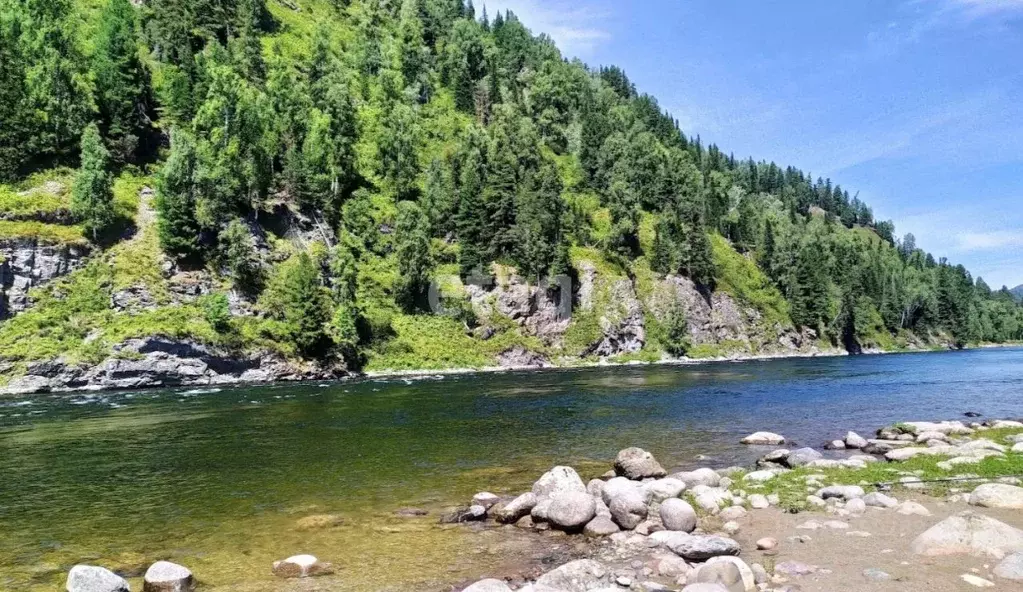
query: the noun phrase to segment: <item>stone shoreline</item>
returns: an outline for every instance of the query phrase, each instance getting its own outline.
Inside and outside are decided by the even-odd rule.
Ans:
[[[908,462],[930,462],[950,470],[968,469],[998,460],[1013,468],[1023,459],[1023,423],[1010,420],[981,421],[905,422],[882,428],[869,440],[849,431],[839,442],[859,453],[844,459],[826,459],[813,448],[768,450],[754,467],[703,468],[670,474],[650,453],[637,447],[620,450],[609,472],[585,482],[572,467],[558,466],[543,474],[528,491],[511,498],[480,491],[466,506],[453,509],[440,520],[444,523],[485,526],[538,537],[543,545],[561,545],[575,539],[576,559],[540,574],[530,571],[455,587],[466,592],[665,592],[787,592],[834,589],[826,579],[841,577],[845,590],[957,590],[964,586],[1023,586],[1023,489],[1019,478],[992,476],[954,483],[941,498],[909,499],[929,486],[923,470],[903,471]],[[923,587],[901,587],[892,567],[877,568],[877,557],[850,557],[848,549],[873,535],[863,524],[876,531],[912,523],[911,542],[896,559],[913,568],[909,577]],[[79,565],[70,570],[67,592],[125,592],[127,581],[99,566]],[[146,571],[144,591],[192,591],[196,580],[186,567],[160,561]],[[298,554],[268,566],[268,578],[306,578],[336,574],[334,566],[313,556]],[[813,537],[831,537],[830,546],[838,549],[842,565],[829,568],[814,553]],[[743,439],[748,445],[770,447],[784,444],[785,436],[759,431]],[[863,471],[879,467],[893,471],[892,487],[862,479]],[[799,483],[795,490],[770,488],[787,481]],[[333,590],[329,576],[317,590]],[[781,537],[781,527],[790,528],[793,536]],[[949,575],[949,569],[965,572]]]

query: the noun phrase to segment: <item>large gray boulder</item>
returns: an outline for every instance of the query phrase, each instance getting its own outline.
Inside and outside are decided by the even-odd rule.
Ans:
[[[525,516],[529,515],[532,510],[537,504],[537,496],[532,492],[528,492],[503,505],[499,505],[494,509],[493,513],[497,521],[503,523],[513,523]]]
[[[872,492],[867,494],[862,498],[866,506],[885,508],[893,508],[899,505],[898,500],[883,493],[879,492]]]
[[[673,552],[687,560],[696,561],[703,561],[718,556],[737,556],[740,552],[740,545],[732,539],[724,537],[708,535],[689,535],[685,537],[670,538],[663,543]]]
[[[473,584],[462,590],[462,592],[512,592],[512,590],[504,581],[495,579],[484,579]]]
[[[610,583],[610,575],[601,563],[588,559],[581,559],[563,565],[543,575],[536,580],[536,585],[546,587],[563,592],[585,592],[606,586]]]
[[[696,583],[686,585],[682,590],[682,592],[729,592],[729,590],[720,584],[716,583]]]
[[[616,474],[635,480],[664,477],[667,473],[657,461],[652,454],[640,448],[630,447],[619,452],[616,457],[614,467]]]
[[[594,518],[596,511],[594,498],[585,492],[569,491],[561,491],[551,496],[549,506],[547,510],[547,520],[556,528],[567,531],[579,531]]]
[[[75,565],[69,572],[65,587],[67,592],[129,592],[129,585],[127,581],[109,570],[101,567],[88,565]]]
[[[727,592],[755,592],[756,584],[754,575],[750,567],[739,558],[728,556],[719,556],[712,558],[689,575],[687,583],[699,583],[718,584],[724,587]]]
[[[642,490],[642,485],[625,477],[614,477],[606,482],[601,491],[601,498],[607,506],[610,506],[613,499],[624,493],[637,493],[642,496],[645,502],[647,492]]]
[[[999,483],[990,483],[981,485],[974,489],[969,499],[969,504],[980,507],[1006,509],[1023,509],[1023,488],[1011,485]]]
[[[588,522],[585,526],[583,530],[584,535],[591,538],[598,538],[612,535],[621,531],[620,527],[610,518],[606,516],[602,516],[598,515]]]
[[[687,489],[691,489],[702,484],[709,487],[717,487],[720,483],[721,476],[715,471],[709,468],[701,468],[694,471],[688,472],[683,472],[672,474],[669,478],[680,480],[686,484]]]
[[[911,551],[916,554],[928,556],[961,555],[985,556],[1000,559],[1009,554],[1023,551],[1023,531],[992,518],[970,511],[965,511],[945,519],[918,536],[911,544]]]
[[[648,516],[648,509],[645,499],[638,489],[623,490],[614,497],[608,505],[613,520],[622,528],[626,530],[633,530]]]
[[[1023,582],[1023,552],[1017,552],[1007,556],[994,568],[993,573],[1000,578]]]
[[[166,561],[157,561],[148,568],[144,576],[143,592],[190,592],[196,587],[192,572],[183,566]]]
[[[677,497],[685,490],[686,486],[685,482],[670,477],[647,482],[642,484],[642,488],[646,494],[646,498],[652,502],[661,502],[668,499]]]
[[[811,448],[802,448],[792,452],[786,457],[785,462],[790,468],[794,468],[808,464],[813,461],[818,460],[823,458],[823,455],[819,452]]]
[[[868,443],[866,439],[854,432],[849,431],[844,438],[844,442],[847,448],[860,449],[864,448]]]
[[[681,499],[675,498],[665,500],[661,505],[659,512],[663,526],[668,530],[690,533],[696,528],[698,519],[695,511],[690,504]]]
[[[543,499],[549,498],[555,493],[565,491],[569,491],[586,492],[586,487],[576,471],[573,468],[565,466],[556,466],[544,474],[534,484],[532,488],[532,492],[536,497],[538,502]]]

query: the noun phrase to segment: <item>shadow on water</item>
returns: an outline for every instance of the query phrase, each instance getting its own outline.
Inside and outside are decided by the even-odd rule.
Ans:
[[[451,567],[471,544],[461,530],[435,527],[436,512],[481,490],[517,493],[553,464],[574,464],[586,478],[604,472],[617,450],[634,444],[651,450],[669,468],[692,468],[698,455],[711,456],[713,467],[748,462],[761,452],[738,446],[738,438],[759,428],[780,432],[802,445],[818,445],[851,429],[864,433],[896,420],[957,417],[967,410],[994,416],[1019,414],[1019,377],[1023,375],[1023,349],[999,349],[965,352],[552,371],[261,387],[51,395],[0,403],[0,575],[0,588],[53,590],[70,564],[85,560],[117,565],[143,564],[155,558],[175,558],[192,567],[214,588],[237,590],[277,589],[266,573],[270,561],[298,552],[312,552],[345,565],[358,565],[363,585],[351,571],[342,574],[353,590],[450,581],[488,564],[483,558]],[[296,519],[321,512],[341,515],[345,524],[322,532],[296,531]],[[433,517],[417,521],[398,520],[390,515],[398,507],[419,505],[433,510]]]

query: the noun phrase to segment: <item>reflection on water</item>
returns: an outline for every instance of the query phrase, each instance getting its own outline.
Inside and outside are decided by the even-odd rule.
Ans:
[[[206,585],[223,590],[282,589],[266,574],[271,560],[306,551],[339,564],[346,589],[433,588],[484,569],[489,560],[471,554],[480,539],[434,525],[437,511],[483,489],[512,492],[523,489],[553,463],[572,463],[588,477],[602,473],[617,450],[634,444],[649,449],[668,467],[693,467],[696,455],[709,455],[720,465],[749,462],[760,452],[737,445],[739,437],[760,429],[775,430],[802,444],[817,445],[853,429],[865,432],[892,421],[956,417],[969,410],[999,416],[1018,414],[1023,350],[1001,349],[966,352],[709,364],[689,367],[633,367],[363,381],[262,387],[52,395],[0,403],[0,589],[54,590],[72,562],[95,561],[132,571],[156,558],[173,558],[193,568]],[[323,512],[343,516],[344,525],[312,533],[295,529],[296,519]],[[409,521],[390,515],[401,506],[423,506],[435,511],[431,518]]]

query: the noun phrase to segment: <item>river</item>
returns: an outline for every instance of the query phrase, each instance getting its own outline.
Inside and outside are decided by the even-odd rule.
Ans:
[[[269,575],[269,562],[303,551],[338,564],[338,575],[315,585],[337,590],[442,589],[445,582],[478,576],[495,561],[480,550],[479,532],[435,525],[441,508],[464,502],[477,490],[517,494],[553,464],[573,464],[587,479],[605,471],[619,448],[646,447],[669,469],[746,464],[763,452],[738,445],[739,438],[758,429],[779,432],[801,445],[817,446],[852,429],[864,434],[898,420],[959,418],[968,410],[994,417],[1023,415],[1023,348],[1000,348],[952,352],[716,363],[681,366],[640,366],[365,380],[353,382],[214,389],[190,389],[50,395],[0,401],[0,590],[55,590],[74,562],[93,562],[133,574],[153,560],[167,558],[191,567],[207,589],[247,591],[288,589]],[[305,532],[294,525],[302,516],[330,513],[345,521],[338,527]],[[418,519],[395,518],[392,511],[405,505],[429,509],[432,515]]]

